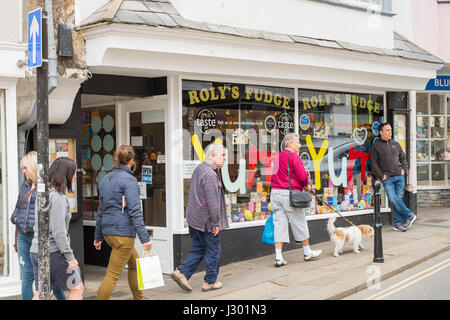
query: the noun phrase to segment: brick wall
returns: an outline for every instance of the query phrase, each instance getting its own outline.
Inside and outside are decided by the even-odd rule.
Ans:
[[[434,190],[418,190],[417,194],[418,196],[418,208],[435,207],[450,207],[450,190],[446,189],[438,189]]]

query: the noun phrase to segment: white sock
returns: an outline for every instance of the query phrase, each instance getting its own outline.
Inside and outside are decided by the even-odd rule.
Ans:
[[[280,249],[276,248],[275,251],[276,256],[275,259],[277,260],[281,260],[279,261],[283,260],[282,253],[282,249]]]
[[[304,254],[304,255],[308,255],[307,256],[311,254],[311,250],[309,245],[307,246],[303,246]]]

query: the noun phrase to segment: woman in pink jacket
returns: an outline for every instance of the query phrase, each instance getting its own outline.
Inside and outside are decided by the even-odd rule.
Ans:
[[[308,175],[303,165],[298,153],[301,147],[298,134],[290,133],[285,136],[281,146],[283,150],[279,155],[278,160],[274,166],[274,173],[271,184],[271,195],[270,200],[273,213],[275,252],[275,267],[283,266],[287,264],[282,255],[283,243],[289,243],[289,223],[295,239],[297,243],[301,242],[303,246],[305,262],[320,255],[322,250],[312,250],[309,245],[309,232],[304,208],[292,208],[289,203],[289,180],[287,164],[288,154],[289,156],[289,165],[291,176],[291,190],[303,191],[311,191],[311,187],[308,180]]]

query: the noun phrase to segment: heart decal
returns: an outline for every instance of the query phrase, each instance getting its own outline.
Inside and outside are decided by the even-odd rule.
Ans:
[[[355,128],[353,132],[353,135],[354,141],[360,145],[364,144],[364,143],[366,140],[368,135],[367,132],[366,128]]]

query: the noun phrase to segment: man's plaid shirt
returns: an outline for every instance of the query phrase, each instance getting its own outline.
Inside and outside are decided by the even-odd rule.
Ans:
[[[190,189],[186,211],[186,216],[188,224],[195,229],[204,232],[206,227],[208,232],[212,232],[213,226],[219,226],[221,231],[229,227],[225,208],[225,202],[223,184],[215,170],[217,168],[212,162],[204,161],[196,167],[193,173],[190,185]]]

